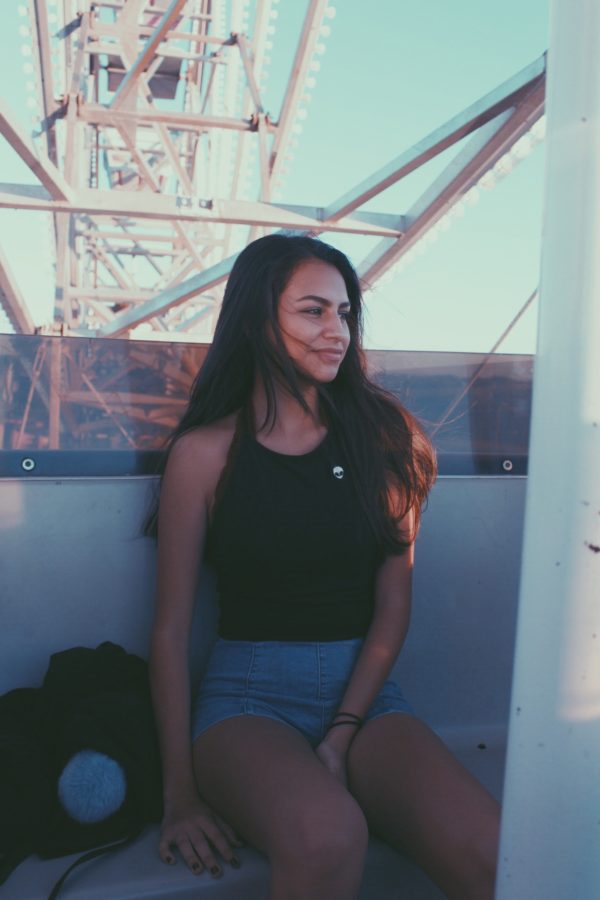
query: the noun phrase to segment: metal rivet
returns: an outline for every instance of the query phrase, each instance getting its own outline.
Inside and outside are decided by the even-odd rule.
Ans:
[[[21,466],[23,470],[28,472],[33,470],[35,468],[36,464],[34,459],[28,457],[21,460]]]
[[[508,472],[512,471],[513,467],[513,462],[509,459],[505,459],[502,463],[502,467],[504,471]]]

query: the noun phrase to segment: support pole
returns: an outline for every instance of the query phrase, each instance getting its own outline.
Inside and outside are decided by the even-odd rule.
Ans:
[[[548,65],[548,119],[546,184],[538,346],[536,361],[524,551],[497,893],[496,900],[596,900],[600,895],[600,252],[600,56],[598,49],[600,4],[595,0],[551,0],[551,38]]]

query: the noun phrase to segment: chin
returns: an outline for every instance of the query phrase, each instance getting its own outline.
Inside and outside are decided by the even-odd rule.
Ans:
[[[329,372],[321,372],[317,375],[314,376],[314,380],[320,383],[324,383],[324,384],[333,382],[337,377],[339,373],[339,366]]]

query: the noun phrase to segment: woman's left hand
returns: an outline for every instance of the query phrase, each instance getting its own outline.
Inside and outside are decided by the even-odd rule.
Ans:
[[[320,744],[316,747],[315,752],[317,756],[326,768],[339,780],[346,786],[347,784],[346,761],[347,749],[340,749],[327,740],[327,735]]]

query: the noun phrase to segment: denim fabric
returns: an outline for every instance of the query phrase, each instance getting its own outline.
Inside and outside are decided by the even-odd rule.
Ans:
[[[363,642],[361,638],[322,642],[217,640],[193,705],[192,722],[192,740],[216,723],[233,716],[246,715],[266,716],[297,728],[314,747],[322,740],[329,724],[337,712],[349,678]],[[413,713],[395,682],[387,680],[365,716],[366,721],[391,712]]]

